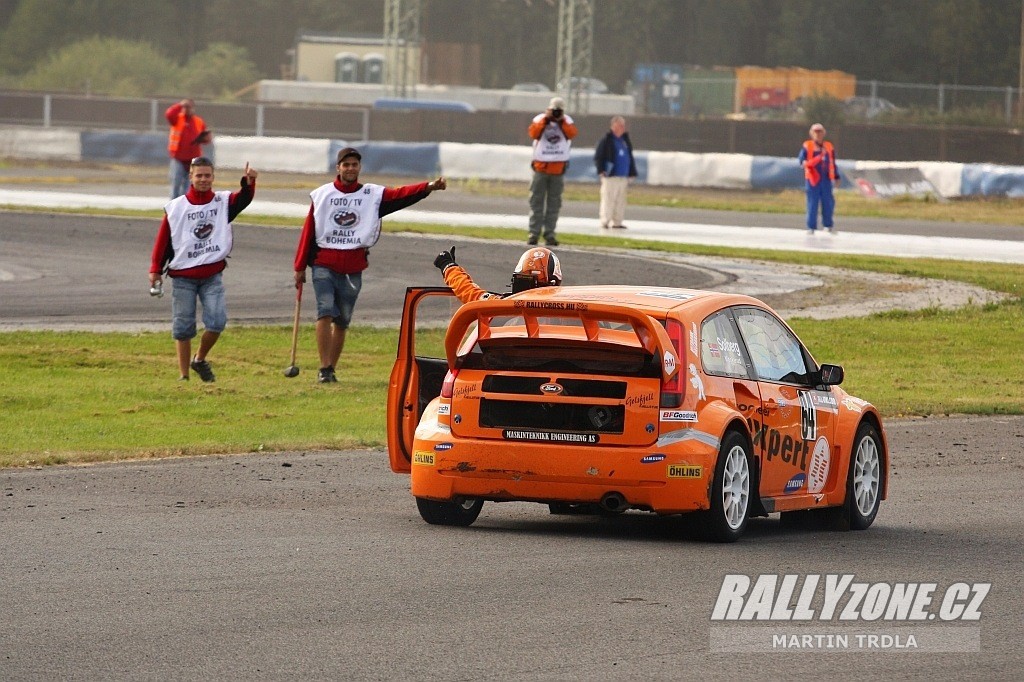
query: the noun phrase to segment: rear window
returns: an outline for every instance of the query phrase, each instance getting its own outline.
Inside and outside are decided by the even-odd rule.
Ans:
[[[660,376],[661,367],[654,357],[641,349],[611,344],[564,344],[552,339],[537,339],[524,344],[522,339],[495,339],[477,343],[469,354],[460,357],[460,368],[499,371],[552,372],[656,378]]]

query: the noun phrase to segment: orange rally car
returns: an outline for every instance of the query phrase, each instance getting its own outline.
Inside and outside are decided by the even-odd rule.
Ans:
[[[484,501],[532,501],[548,504],[554,514],[589,510],[616,513],[633,509],[662,514],[698,512],[708,538],[729,543],[741,537],[750,517],[779,513],[828,519],[841,528],[864,529],[871,525],[887,492],[889,455],[881,419],[874,406],[841,390],[842,367],[817,364],[789,326],[766,304],[748,296],[661,287],[609,286],[536,288],[507,298],[478,301],[454,308],[444,340],[444,357],[428,357],[417,350],[417,325],[424,302],[453,296],[448,288],[411,288],[407,291],[397,357],[390,379],[388,402],[388,447],[392,471],[411,474],[411,490],[423,519],[432,524],[465,526],[475,522]]]

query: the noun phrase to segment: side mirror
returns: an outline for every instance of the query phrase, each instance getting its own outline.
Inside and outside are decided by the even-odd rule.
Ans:
[[[844,368],[838,365],[826,364],[822,364],[819,371],[820,380],[820,384],[825,385],[837,385],[841,384],[844,378]]]

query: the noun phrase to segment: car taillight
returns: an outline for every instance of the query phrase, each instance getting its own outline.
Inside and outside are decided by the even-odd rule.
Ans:
[[[678,362],[678,367],[676,372],[670,380],[663,382],[661,391],[660,404],[662,408],[677,408],[682,405],[685,389],[684,372],[685,361],[684,342],[684,328],[677,320],[669,319],[666,324],[666,330],[677,356]]]
[[[453,392],[454,384],[458,374],[458,369],[454,370],[448,370],[443,382],[441,392],[441,397],[449,399],[453,397]]]

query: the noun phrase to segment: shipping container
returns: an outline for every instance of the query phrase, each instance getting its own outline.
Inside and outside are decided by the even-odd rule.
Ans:
[[[719,117],[734,111],[735,71],[729,67],[716,67],[708,68],[687,66],[683,70],[683,91],[682,98],[684,115],[694,117]]]
[[[764,107],[779,108],[779,91],[785,91],[789,102],[802,98],[829,96],[841,101],[856,93],[856,76],[838,70],[818,71],[795,67],[784,67],[772,68],[744,66],[736,69],[736,85],[734,93],[735,112],[745,108],[757,108],[757,102],[763,102]],[[770,93],[768,97],[763,96],[765,92]]]
[[[682,113],[683,106],[682,77],[683,70],[680,64],[645,63],[635,65],[633,74],[632,93],[637,104],[637,110],[648,114],[677,116]]]

